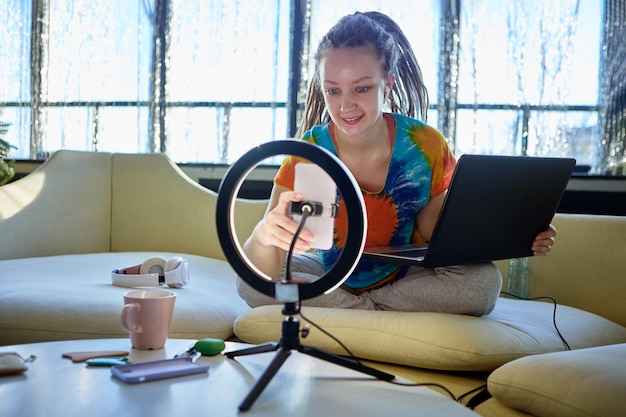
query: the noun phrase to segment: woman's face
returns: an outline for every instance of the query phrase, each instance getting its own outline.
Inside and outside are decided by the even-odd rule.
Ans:
[[[319,65],[319,72],[321,85],[326,107],[335,125],[345,134],[349,136],[357,136],[366,133],[377,122],[382,121],[382,113],[385,100],[394,80],[393,75],[385,75],[375,51],[369,47],[358,47],[354,48],[339,48],[328,51],[321,59]]]

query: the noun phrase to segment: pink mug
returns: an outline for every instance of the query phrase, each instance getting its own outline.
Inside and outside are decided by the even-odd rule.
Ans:
[[[159,349],[163,348],[167,339],[175,301],[176,293],[170,291],[146,289],[129,291],[124,294],[124,305],[121,316],[121,323],[124,329],[129,332],[131,341],[132,347],[136,349],[146,350]]]

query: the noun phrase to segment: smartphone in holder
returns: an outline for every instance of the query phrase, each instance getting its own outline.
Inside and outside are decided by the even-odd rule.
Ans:
[[[126,383],[139,383],[168,378],[208,372],[210,365],[203,365],[195,363],[190,357],[178,357],[178,358],[128,364],[115,366],[111,368],[112,375],[118,379]]]
[[[295,172],[294,191],[301,192],[304,196],[304,200],[316,203],[321,208],[322,212],[317,215],[309,216],[306,220],[305,227],[312,231],[316,235],[311,247],[326,250],[331,248],[333,243],[334,225],[334,209],[336,201],[336,185],[334,181],[322,168],[315,164],[311,163],[304,163],[300,162],[295,165]],[[297,210],[292,210],[293,220],[300,221],[302,215],[296,214]],[[291,207],[298,207],[297,203]]]

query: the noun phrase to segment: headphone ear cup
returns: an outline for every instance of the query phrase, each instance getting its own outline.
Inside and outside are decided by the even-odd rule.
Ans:
[[[148,274],[155,273],[162,274],[165,270],[166,265],[168,261],[163,257],[159,256],[155,256],[147,259],[141,265],[140,270],[140,274]]]
[[[168,259],[164,265],[164,272],[171,271],[175,269],[183,262],[183,258],[179,256],[175,256]]]
[[[188,264],[184,258],[180,256],[176,256],[168,259],[165,265],[164,270],[165,280],[167,285],[172,288],[181,288],[188,283],[189,279]]]

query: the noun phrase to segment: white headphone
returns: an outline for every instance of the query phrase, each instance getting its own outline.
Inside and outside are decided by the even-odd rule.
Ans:
[[[177,256],[166,259],[160,256],[156,256],[148,259],[141,264],[112,271],[112,284],[117,286],[126,287],[133,287],[156,286],[165,284],[172,288],[181,288],[189,282],[188,262],[184,258]]]

